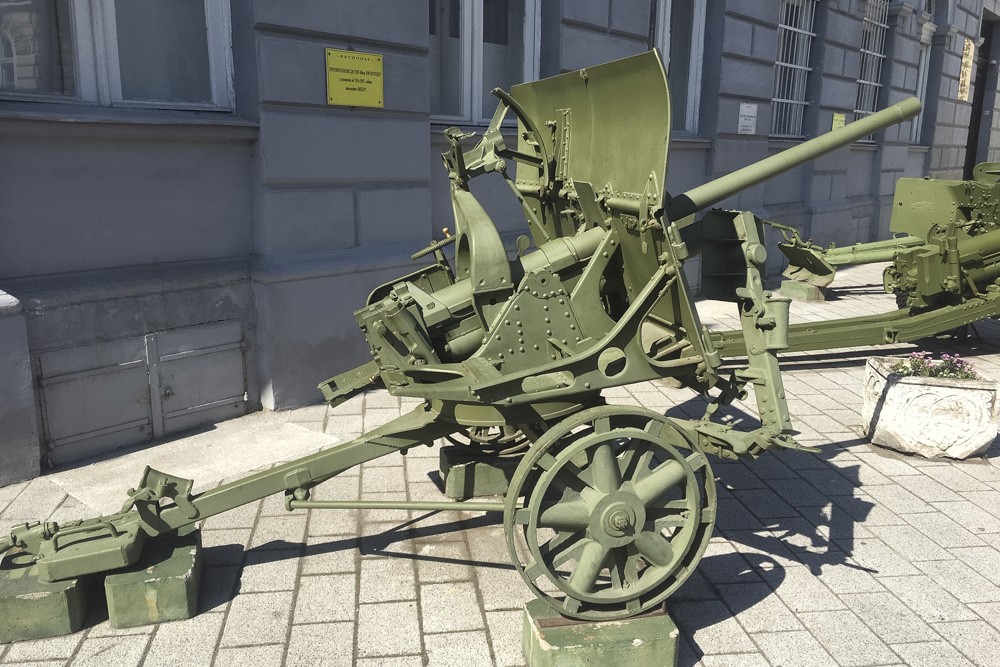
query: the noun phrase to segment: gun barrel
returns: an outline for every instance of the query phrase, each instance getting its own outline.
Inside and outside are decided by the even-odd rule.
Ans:
[[[669,220],[676,221],[702,210],[746,189],[888,127],[916,116],[920,112],[921,104],[915,96],[887,108],[762,160],[673,197],[665,203],[665,213]]]

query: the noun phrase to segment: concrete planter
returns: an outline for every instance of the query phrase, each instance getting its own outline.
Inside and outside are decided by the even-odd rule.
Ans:
[[[929,458],[945,457],[963,459],[984,453],[996,437],[1000,420],[999,383],[981,380],[964,380],[928,377],[902,376],[889,370],[900,359],[889,357],[871,357],[867,363],[862,412],[862,426],[872,443]]]

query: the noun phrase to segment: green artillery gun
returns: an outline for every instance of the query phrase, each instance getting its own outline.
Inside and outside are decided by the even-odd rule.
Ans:
[[[929,280],[940,283],[950,276],[949,288],[928,293],[916,283],[913,263],[916,253],[926,258],[935,253],[947,258],[949,248],[958,243],[995,230],[1000,226],[1000,163],[981,163],[974,168],[972,181],[903,178],[897,182],[890,223],[891,239],[842,247],[824,248],[802,238],[794,228],[767,221],[768,225],[780,230],[786,242],[778,246],[790,261],[783,276],[825,288],[834,281],[838,266],[894,261],[899,258],[902,263],[885,274],[885,290],[905,295],[901,301],[920,308],[932,305],[924,299],[942,291],[956,294],[962,291],[959,287],[963,282],[954,253],[946,261],[949,265],[944,275],[930,276],[940,268],[931,269],[929,264],[923,264],[921,281]],[[962,254],[975,264],[982,264],[982,256],[972,257],[978,250],[968,250]],[[926,245],[936,245],[939,250],[925,248],[915,252],[903,252]]]
[[[824,249],[801,239],[796,230],[768,221],[764,223],[780,229],[787,242],[777,245],[790,260],[784,276],[823,287],[834,281],[836,266],[891,261],[882,274],[885,292],[896,295],[899,310],[880,315],[795,325],[789,328],[789,352],[863,345],[875,345],[913,341],[945,331],[958,329],[985,318],[1000,315],[1000,290],[995,282],[1000,275],[1000,163],[983,163],[974,168],[972,181],[903,178],[897,182],[890,223],[894,239],[839,248]],[[725,356],[741,355],[743,348],[741,331],[714,333],[716,343]]]
[[[31,523],[16,528],[0,548],[16,547],[33,555],[41,580],[54,581],[120,568],[136,561],[146,540],[272,494],[283,494],[286,508],[392,508],[502,512],[511,558],[531,590],[560,613],[582,619],[618,619],[655,608],[690,576],[705,551],[717,514],[716,490],[708,456],[754,458],[771,448],[796,449],[776,354],[788,347],[788,300],[764,291],[765,250],[762,221],[749,212],[711,211],[696,224],[694,215],[748,187],[915,115],[921,105],[913,98],[673,198],[664,193],[670,131],[670,102],[662,62],[653,52],[494,92],[501,103],[477,146],[465,151],[460,142],[471,137],[454,128],[445,131],[451,149],[443,155],[449,177],[457,233],[413,255],[433,255],[433,263],[375,289],[355,316],[371,347],[372,361],[319,385],[333,406],[364,389],[381,384],[393,395],[425,399],[421,407],[349,442],[196,495],[190,481],[148,469],[120,513],[79,522]],[[357,465],[469,430],[514,427],[529,441],[503,503],[322,501],[312,498],[314,487]],[[739,341],[748,360],[727,379],[719,374],[723,350],[700,321],[682,264],[700,250],[705,251],[706,289],[736,303],[742,323]],[[647,409],[605,404],[603,389],[665,377],[701,393],[719,391],[701,419],[672,419]],[[468,188],[471,179],[493,173],[504,179],[522,206],[530,235],[517,240],[517,257],[511,260],[497,228]],[[746,384],[752,384],[761,420],[760,429],[744,432],[712,419],[719,407],[747,394]],[[518,144],[509,146],[501,131],[510,112],[518,118]],[[442,252],[453,243],[453,264]]]

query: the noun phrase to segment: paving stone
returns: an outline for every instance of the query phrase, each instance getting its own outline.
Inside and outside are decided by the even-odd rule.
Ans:
[[[716,522],[716,528],[722,530],[733,529],[746,530],[764,526],[740,501],[734,498],[719,498],[718,503],[718,508]]]
[[[762,654],[758,653],[744,653],[740,654],[714,655],[707,655],[702,658],[701,663],[705,667],[770,667],[770,664]]]
[[[824,507],[830,502],[826,496],[804,479],[778,479],[769,481],[771,488],[788,503],[797,508]]]
[[[922,533],[941,546],[948,548],[959,547],[957,548],[985,546],[984,542],[953,520],[940,512],[901,515],[903,519]]]
[[[799,558],[812,574],[830,589],[834,594],[873,592],[886,590],[871,573],[859,565],[844,552],[832,551],[822,554],[801,553]]]
[[[892,452],[884,451],[871,446],[872,452],[858,452],[854,455],[863,462],[889,478],[894,479],[903,476],[914,476],[919,477],[923,475],[921,471],[913,468],[903,457]],[[908,488],[909,480],[902,481],[897,481]]]
[[[491,656],[485,633],[481,631],[455,633],[425,635],[425,642],[427,653],[427,667],[493,667],[494,663]]]
[[[360,659],[355,662],[355,667],[424,667],[423,657],[418,654],[413,656],[382,657],[376,658],[364,658]]]
[[[901,517],[875,501],[873,497],[860,490],[855,490],[854,496],[830,496],[830,501],[852,519],[867,526],[878,525],[901,525],[906,523]]]
[[[773,524],[772,519],[791,517],[799,517],[798,511],[783,501],[773,490],[763,490],[749,489],[735,491],[734,495],[749,509],[751,513],[766,524]]]
[[[956,465],[934,469],[932,476],[935,480],[953,491],[959,492],[964,495],[968,492],[984,492],[988,497],[991,495],[995,497],[1000,493],[995,491],[985,483],[966,473]]]
[[[846,541],[837,542],[859,565],[873,571],[876,576],[902,576],[918,574],[918,570],[911,564],[907,562],[895,551],[876,538],[855,539],[852,544]]]
[[[386,424],[400,416],[400,410],[397,408],[366,408],[364,412],[364,425],[363,432],[368,432]]]
[[[908,642],[926,641],[937,637],[935,632],[894,595],[884,592],[841,595],[841,599],[853,611],[884,641],[890,644]]]
[[[297,579],[299,566],[298,560],[299,550],[295,549],[275,550],[254,550],[247,553],[245,563],[241,577],[240,592],[263,592],[287,590],[293,590]]]
[[[814,487],[826,496],[834,495],[845,496],[851,496],[857,487],[856,483],[850,480],[834,468],[827,467],[822,469],[799,470],[799,474],[804,478]]]
[[[344,649],[352,645],[354,638],[354,622],[345,623],[324,623],[320,625],[293,625],[287,651],[286,664],[290,666],[299,665],[309,665],[327,667],[353,667],[354,661],[352,652]]]
[[[220,613],[206,613],[187,620],[161,624],[156,628],[156,632],[143,663],[143,667],[176,667],[180,658],[185,663],[191,665],[210,665],[222,630],[224,615]],[[87,638],[93,637],[92,632]]]
[[[851,611],[801,613],[800,618],[812,634],[842,667],[860,667],[898,662],[898,656],[894,653]]]
[[[300,579],[294,614],[294,623],[325,623],[337,621],[355,621],[355,595],[356,577],[352,574],[340,574],[338,575],[327,575],[305,576]]]
[[[801,563],[789,548],[773,533],[767,530],[751,531],[727,530],[724,534],[738,553],[745,555],[755,555],[774,562],[783,567],[795,566]]]
[[[760,573],[766,582],[793,612],[839,610],[844,608],[843,603],[815,576],[803,567],[792,567],[781,570],[777,569],[767,572]]]
[[[205,566],[238,565],[243,563],[246,549],[250,541],[251,529],[238,529],[234,530],[202,530],[202,552],[205,557]]]
[[[880,577],[879,581],[920,617],[925,621],[931,623],[947,621],[976,620],[976,614],[927,576],[918,575],[916,576],[890,577]]]
[[[232,648],[219,648],[213,667],[245,667],[249,665],[256,667],[282,667],[285,654],[285,647],[283,643],[276,645],[269,645]]]
[[[362,484],[362,498],[374,493],[405,492],[406,486],[404,470],[399,467],[370,467],[366,465],[363,469]]]
[[[416,601],[374,604],[363,604],[359,606],[356,651],[357,657],[394,656],[422,653],[420,629]],[[387,633],[385,628],[392,628],[392,632]]]
[[[902,557],[911,562],[933,560],[946,560],[952,558],[951,554],[911,526],[872,526],[871,531],[892,549],[899,553]]]
[[[995,628],[1000,629],[1000,603],[971,603],[967,606],[988,623]]]
[[[760,633],[753,636],[754,641],[764,653],[772,665],[785,665],[797,667],[828,667],[835,664],[833,659],[816,640],[812,635],[804,631],[792,631],[794,632]],[[788,661],[790,656],[794,656],[794,663]]]
[[[8,646],[4,659],[4,663],[11,663],[46,660],[67,660],[72,656],[85,636],[83,632],[62,636],[18,642]]]
[[[1000,633],[982,620],[965,622],[943,623],[935,625],[935,629],[953,646],[974,663],[982,667],[994,667],[1000,664]]]
[[[58,485],[43,477],[39,477],[30,481],[4,509],[0,522],[0,534],[6,533],[8,528],[19,523],[46,520],[62,503],[67,496]]]
[[[301,558],[301,571],[303,575],[320,574],[328,574],[356,572],[358,567],[357,548],[357,541],[353,538],[339,539],[308,536],[304,554]]]
[[[523,613],[518,611],[500,611],[496,612],[487,612],[485,616],[496,667],[519,667],[524,664],[522,648],[523,628]]]
[[[963,500],[963,497],[948,488],[936,480],[933,473],[927,475],[911,476],[899,481],[907,490],[915,494],[922,500],[926,502],[950,502]]]
[[[128,635],[119,637],[112,637],[86,638],[81,645],[72,662],[73,666],[88,667],[138,667],[143,661],[143,656],[150,639],[148,635]]]
[[[201,589],[199,595],[199,614],[215,610],[224,610],[233,597],[235,588],[239,580],[241,569],[237,566],[229,566],[225,567],[206,567],[203,571]]]
[[[424,633],[450,632],[483,629],[483,621],[474,584],[470,582],[457,582],[455,583],[429,584],[420,586],[420,605]]]
[[[947,590],[963,603],[978,602],[993,602],[1000,601],[1000,589],[966,564],[956,560],[949,561],[932,561],[916,563],[917,567],[941,586]]]
[[[1000,585],[1000,551],[994,548],[984,546],[982,547],[972,547],[949,549],[950,553],[971,567],[995,585]]]
[[[470,556],[468,546],[463,542],[438,542],[419,545],[417,551],[417,578],[420,583],[433,583],[468,580],[472,580],[474,576],[473,569],[470,564]]]
[[[769,631],[802,630],[803,626],[765,583],[749,583],[728,585],[720,587],[720,592],[729,609],[735,614],[735,618],[748,633]]]
[[[682,633],[691,637],[694,643],[704,654],[717,653],[742,653],[755,651],[756,647],[747,634],[739,625],[727,607],[720,601],[684,602],[671,605],[670,614],[680,628]]]
[[[960,502],[946,502],[934,503],[932,506],[945,514],[974,534],[987,533],[1000,533],[1000,519],[967,500]]]
[[[965,659],[955,648],[943,641],[935,641],[933,642],[923,642],[894,645],[890,647],[903,658],[909,667],[973,667],[973,663]]]
[[[250,544],[251,548],[276,549],[286,549],[304,543],[307,516],[303,513],[280,516],[260,517],[253,533]]]
[[[360,514],[358,510],[352,509],[329,509],[327,510],[310,510],[310,517],[308,525],[308,533],[309,537],[329,536],[356,535],[358,531],[359,519]]]
[[[417,599],[413,566],[411,561],[392,558],[384,559],[362,559],[360,570],[360,584],[359,603],[407,600],[413,600]]]
[[[232,602],[221,641],[221,646],[240,646],[285,643],[287,630],[291,619],[293,594],[289,592],[274,592],[272,593],[251,593],[238,595]]]
[[[767,484],[754,473],[751,468],[741,463],[727,463],[723,464],[713,461],[712,468],[717,480],[717,484],[731,490],[740,489],[767,489]]]
[[[883,486],[865,486],[865,491],[875,499],[875,501],[897,514],[927,512],[934,511],[934,507],[927,504],[898,484],[890,484]]]
[[[202,566],[201,558],[200,531],[193,526],[187,526],[173,533],[169,533],[147,540],[139,560],[131,566],[108,574],[104,581],[110,624],[114,627],[121,628],[189,618],[197,613]]]

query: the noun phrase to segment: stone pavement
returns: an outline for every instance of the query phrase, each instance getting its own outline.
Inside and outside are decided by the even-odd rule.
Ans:
[[[717,530],[698,571],[667,604],[682,632],[683,667],[841,665],[1000,666],[1000,448],[994,446],[984,459],[959,463],[918,460],[873,449],[858,433],[864,363],[874,348],[782,356],[788,400],[800,443],[822,447],[822,453],[769,453],[756,462],[713,462],[720,497]],[[124,630],[112,630],[98,612],[83,632],[59,638],[0,646],[0,665],[205,665],[512,666],[522,664],[520,607],[531,595],[509,563],[500,516],[453,512],[311,510],[286,513],[279,498],[271,498],[207,520],[203,532],[206,560],[200,615],[192,620]],[[368,463],[321,487],[317,497],[327,499],[443,499],[437,484],[437,446]],[[331,411],[320,406],[281,415],[301,426],[346,439],[393,418],[416,403],[373,391]],[[892,297],[881,293],[880,266],[843,270],[828,303],[792,305],[793,321],[860,315],[893,309]],[[44,477],[0,490],[0,529],[26,518],[76,518],[90,509]],[[678,416],[701,416],[705,402],[690,392],[653,382],[605,392],[609,402],[637,404]],[[994,321],[978,324],[983,342],[922,341],[920,348],[970,357],[985,376],[1000,380],[1000,329]],[[702,317],[716,327],[738,326],[732,304],[705,303]],[[753,427],[753,400],[727,409],[728,417]],[[897,344],[876,354],[906,354],[919,346]]]

